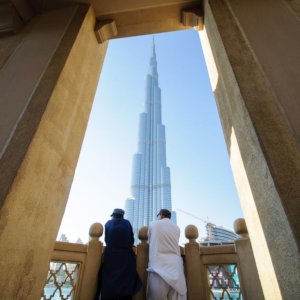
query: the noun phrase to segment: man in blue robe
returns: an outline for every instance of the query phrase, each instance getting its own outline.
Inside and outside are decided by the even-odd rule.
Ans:
[[[142,284],[136,270],[136,257],[133,249],[134,237],[132,227],[129,221],[124,218],[124,210],[115,208],[111,216],[113,218],[105,224],[105,238],[106,246],[103,258],[103,264],[100,271],[100,278],[101,300],[131,300],[133,295],[141,288]]]

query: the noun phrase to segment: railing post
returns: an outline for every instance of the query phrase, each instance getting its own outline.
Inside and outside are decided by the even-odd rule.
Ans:
[[[91,225],[89,232],[90,240],[88,243],[87,255],[85,265],[83,272],[82,281],[79,293],[79,300],[92,300],[94,299],[97,288],[98,273],[100,266],[102,257],[103,247],[102,243],[99,239],[103,233],[103,226],[99,223],[95,223]]]
[[[209,299],[208,292],[208,283],[205,266],[202,264],[200,254],[200,245],[195,241],[198,237],[198,230],[196,226],[192,225],[188,225],[185,229],[185,235],[189,242],[185,246],[185,268],[186,272],[187,292],[187,300],[205,300]]]
[[[137,271],[142,281],[143,285],[140,291],[135,295],[134,299],[137,300],[142,300],[146,299],[147,283],[147,275],[148,277],[147,271],[149,255],[149,246],[147,242],[148,238],[148,227],[143,227],[139,229],[139,234],[138,236],[141,241],[141,242],[137,247],[137,254],[136,259],[137,267]]]
[[[252,299],[261,300],[265,299],[263,293],[253,253],[251,243],[249,238],[245,220],[241,218],[242,219],[237,219],[234,223],[234,229],[236,233],[240,235],[240,239],[236,240],[235,243],[236,252],[237,252],[239,260],[239,266],[238,270],[241,283],[241,287],[243,295],[245,300],[250,300]]]

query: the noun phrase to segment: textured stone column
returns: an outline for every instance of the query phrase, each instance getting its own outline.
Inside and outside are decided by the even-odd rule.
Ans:
[[[0,213],[0,256],[2,257],[0,265],[0,289],[2,299],[39,299],[47,273],[50,257],[66,204],[98,81],[100,72],[106,51],[107,43],[99,45],[94,34],[95,18],[93,10],[86,6],[75,5],[52,11],[36,16],[21,33],[21,37],[8,38],[2,49],[0,82],[1,88],[1,107],[6,107],[5,111],[1,110],[1,122],[5,120],[5,126],[1,127],[0,198],[2,205]]]
[[[244,219],[237,219],[234,223],[234,228],[236,233],[240,235],[239,239],[235,241],[235,248],[239,259],[238,270],[239,278],[240,278],[243,297],[246,300],[256,299],[257,300],[264,300],[264,296],[262,290],[261,285],[258,274],[257,268],[255,262],[251,244],[248,234],[247,228]]]
[[[200,245],[195,241],[198,237],[198,229],[193,225],[188,225],[185,229],[185,235],[189,242],[185,246],[185,265],[187,288],[187,296],[188,300],[204,300],[209,299],[209,295],[207,287],[208,287],[208,278],[207,278],[205,266],[202,264],[200,256]]]
[[[103,225],[99,223],[95,223],[91,225],[89,232],[90,240],[88,243],[87,257],[83,274],[82,278],[82,282],[80,288],[80,294],[78,298],[80,300],[91,300],[95,299],[95,295],[97,290],[98,280],[98,275],[101,263],[103,250],[103,244],[99,239],[103,233]]]
[[[141,279],[143,284],[142,288],[134,297],[135,300],[141,300],[146,299],[147,283],[148,272],[147,271],[149,256],[149,246],[147,242],[148,238],[148,227],[141,227],[139,231],[139,236],[138,236],[141,241],[141,243],[137,246],[136,255],[137,271]]]
[[[300,76],[299,44],[300,40],[299,21],[293,11],[282,1],[229,1],[210,0],[205,2],[205,24],[200,36],[224,132],[234,177],[248,229],[262,287],[266,299],[291,299],[300,298],[300,260],[299,253],[300,231],[300,159],[299,142],[300,138],[299,121],[300,110],[298,98],[300,91],[300,85],[294,81]]]

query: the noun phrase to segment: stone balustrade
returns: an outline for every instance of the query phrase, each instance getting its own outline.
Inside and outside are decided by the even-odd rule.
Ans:
[[[99,239],[103,233],[103,226],[99,223],[95,223],[91,225],[89,232],[90,240],[86,245],[80,244],[56,241],[50,263],[50,268],[44,289],[41,299],[45,300],[52,299],[67,299],[84,300],[93,299],[97,287],[98,271],[100,267],[102,255],[104,248],[102,243]]]
[[[184,247],[180,247],[184,263],[188,292],[188,300],[206,300],[215,297],[225,297],[231,295],[232,299],[240,299],[241,293],[245,300],[257,299],[256,300],[264,299],[246,226],[244,219],[237,219],[234,223],[235,232],[240,235],[240,239],[236,240],[233,245],[209,246],[202,246],[197,242],[198,236],[198,228],[193,225],[188,225],[185,229],[185,236],[188,240]],[[58,295],[64,295],[64,299],[93,300],[97,285],[98,272],[101,262],[102,253],[106,249],[99,240],[103,233],[103,226],[99,223],[94,223],[89,230],[90,240],[86,245],[60,242],[56,242],[52,256],[47,282],[42,299],[50,299],[50,290]],[[147,273],[148,255],[149,251],[147,227],[142,227],[139,232],[140,243],[134,249],[137,261],[137,270],[144,284],[141,290],[135,296],[135,300],[146,300]],[[66,279],[60,278],[63,268]],[[67,268],[73,264],[71,271]],[[66,298],[67,293],[70,297]],[[74,280],[71,279],[74,274]]]

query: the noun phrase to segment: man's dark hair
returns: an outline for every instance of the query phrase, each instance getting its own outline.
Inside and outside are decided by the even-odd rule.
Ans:
[[[157,216],[159,216],[159,215],[163,217],[171,219],[171,212],[167,209],[161,209],[158,214]]]

